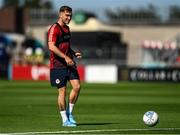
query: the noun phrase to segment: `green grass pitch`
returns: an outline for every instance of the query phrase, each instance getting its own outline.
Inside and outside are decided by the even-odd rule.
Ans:
[[[78,123],[78,127],[62,127],[61,121],[57,107],[57,89],[50,87],[49,82],[21,81],[8,81],[0,80],[0,133],[7,133],[40,134],[61,134],[65,133],[70,134],[76,133],[77,134],[86,134],[90,133],[97,134],[165,134],[180,134],[180,83],[144,83],[120,82],[116,84],[92,84],[82,83],[82,89],[77,103],[74,112],[75,117]],[[147,127],[142,121],[143,114],[149,110],[153,110],[157,112],[159,116],[159,123],[154,127]],[[67,93],[70,89],[69,84]]]

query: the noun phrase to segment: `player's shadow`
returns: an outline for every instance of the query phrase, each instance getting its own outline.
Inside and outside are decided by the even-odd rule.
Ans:
[[[80,126],[93,125],[110,125],[115,123],[79,123],[76,125]]]

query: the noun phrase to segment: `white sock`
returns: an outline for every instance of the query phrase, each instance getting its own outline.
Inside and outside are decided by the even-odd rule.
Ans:
[[[69,104],[69,113],[71,114],[73,110],[74,104],[70,103]]]
[[[64,123],[67,119],[66,111],[60,111],[60,113],[63,121]]]

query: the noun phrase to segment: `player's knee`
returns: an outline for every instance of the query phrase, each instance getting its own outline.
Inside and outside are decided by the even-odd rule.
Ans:
[[[59,95],[65,95],[66,93],[66,89],[62,89],[64,88],[60,89],[59,90]]]
[[[79,92],[81,86],[79,85],[81,84],[77,84],[72,88],[77,92]]]

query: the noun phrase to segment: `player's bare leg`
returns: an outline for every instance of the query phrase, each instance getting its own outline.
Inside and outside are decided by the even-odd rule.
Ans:
[[[58,91],[59,92],[58,95],[58,109],[59,107],[60,114],[62,118],[63,124],[63,126],[72,126],[70,127],[74,126],[73,127],[77,125],[74,124],[69,122],[66,111],[66,87],[61,87],[63,88],[59,88]]]
[[[66,93],[66,87],[61,87],[63,88],[59,88],[58,91],[58,106],[60,111],[62,111],[66,110],[66,99],[65,101]]]
[[[65,122],[67,120],[66,111],[66,99],[65,101],[66,93],[66,87],[61,87],[63,88],[59,88],[58,91],[58,106],[60,113],[62,117],[63,122]]]
[[[70,80],[71,86],[72,84],[72,89],[70,93],[69,100],[69,106],[68,113],[69,121],[73,122],[71,123],[76,123],[76,122],[73,117],[72,112],[75,104],[78,98],[80,91],[80,81],[78,80]]]
[[[80,81],[78,80],[70,80],[71,86],[72,84],[72,89],[70,93],[69,99],[69,103],[75,104],[78,98],[80,91]]]

